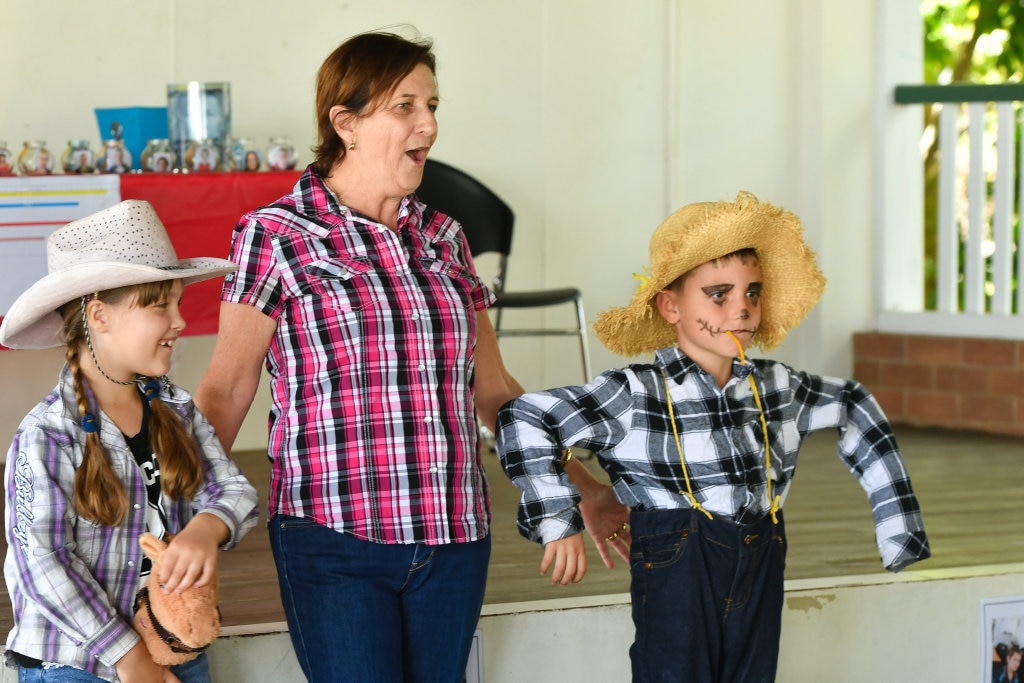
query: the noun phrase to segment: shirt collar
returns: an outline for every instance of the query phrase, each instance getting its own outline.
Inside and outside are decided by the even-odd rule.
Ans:
[[[660,348],[656,352],[656,362],[662,365],[667,375],[677,383],[681,385],[686,375],[696,373],[709,376],[697,363],[676,346]],[[753,364],[748,356],[745,362],[741,363],[739,357],[734,357],[732,365],[732,376],[743,381],[753,370]]]

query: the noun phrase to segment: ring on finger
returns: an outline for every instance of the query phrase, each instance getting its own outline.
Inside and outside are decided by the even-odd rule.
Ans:
[[[611,535],[605,538],[606,542],[613,542],[618,537],[619,533],[618,530]]]

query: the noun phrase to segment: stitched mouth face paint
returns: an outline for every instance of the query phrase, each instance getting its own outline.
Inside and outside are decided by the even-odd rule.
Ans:
[[[752,335],[756,334],[757,328],[740,328],[726,329],[719,327],[714,327],[706,320],[698,318],[697,323],[700,329],[714,337],[724,334],[730,334],[734,335],[744,333]],[[745,316],[740,316],[744,319],[749,319],[749,313]]]

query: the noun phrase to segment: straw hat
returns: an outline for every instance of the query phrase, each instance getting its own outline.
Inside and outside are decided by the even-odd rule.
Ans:
[[[56,310],[66,303],[87,294],[124,286],[176,279],[188,284],[233,272],[238,267],[228,260],[206,257],[179,259],[162,223],[151,205],[143,200],[128,200],[58,228],[47,239],[48,274],[32,285],[14,301],[0,325],[0,344],[13,348],[47,348],[63,344],[63,322]]]
[[[825,279],[816,262],[815,255],[804,240],[801,222],[793,213],[759,200],[752,194],[741,191],[735,202],[720,201],[690,204],[676,211],[657,228],[652,236],[649,249],[651,272],[649,277],[637,276],[641,283],[628,306],[612,308],[600,315],[593,326],[598,338],[612,352],[625,356],[635,356],[677,344],[676,330],[662,318],[654,303],[657,293],[693,268],[741,249],[755,248],[762,273],[761,322],[751,343],[767,351],[782,342],[789,330],[801,321],[816,303],[824,289]]]

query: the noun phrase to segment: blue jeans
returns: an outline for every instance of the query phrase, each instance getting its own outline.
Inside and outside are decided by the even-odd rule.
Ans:
[[[49,667],[40,666],[31,668],[18,667],[18,683],[104,683],[104,680],[84,670],[69,666]],[[171,671],[179,678],[182,683],[211,683],[207,655],[203,653],[195,659],[180,665],[170,667]]]
[[[718,519],[709,520],[703,513],[686,510],[633,512],[630,517],[632,614],[637,633],[630,651],[634,683],[664,681],[695,683],[769,683],[775,679],[778,657],[783,602],[786,541],[781,511],[775,526],[769,517],[753,525],[742,526]]]
[[[490,551],[490,537],[474,542],[432,546],[420,544],[381,544],[363,541],[308,520],[277,514],[269,524],[270,541],[277,567],[282,600],[295,653],[305,676],[312,683],[397,683],[410,680],[419,683],[451,683],[463,681],[472,640],[482,606]]]

